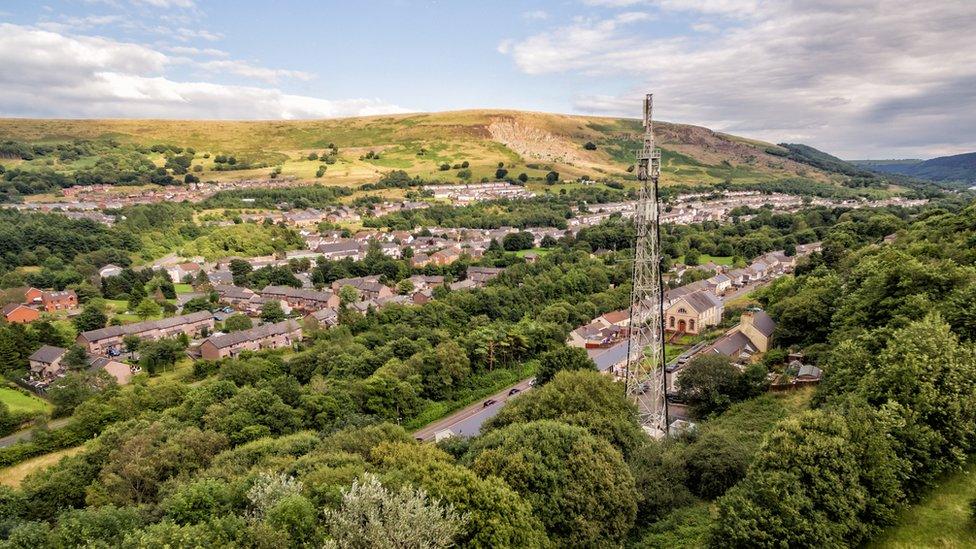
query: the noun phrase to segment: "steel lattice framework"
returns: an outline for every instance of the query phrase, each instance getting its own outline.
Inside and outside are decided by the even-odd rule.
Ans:
[[[655,147],[652,122],[652,94],[647,94],[644,101],[644,131],[643,146],[637,153],[637,175],[640,187],[634,220],[636,231],[634,254],[633,285],[630,313],[630,328],[626,376],[626,393],[637,405],[640,423],[651,436],[662,437],[667,434],[669,424],[666,394],[663,294],[661,263],[658,188],[660,171],[661,151]]]

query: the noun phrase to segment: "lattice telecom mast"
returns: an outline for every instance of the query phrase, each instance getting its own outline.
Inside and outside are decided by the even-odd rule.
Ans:
[[[630,312],[630,330],[626,376],[626,393],[636,403],[641,424],[652,437],[664,437],[667,433],[669,423],[666,398],[663,293],[659,226],[658,181],[660,173],[661,151],[655,147],[652,123],[652,94],[647,94],[644,103],[644,129],[643,148],[637,152],[637,175],[640,187],[634,220],[636,231],[632,297]]]

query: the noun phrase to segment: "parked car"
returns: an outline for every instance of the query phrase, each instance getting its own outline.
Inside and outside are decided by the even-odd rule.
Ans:
[[[496,403],[497,401],[493,399],[488,399],[483,403],[483,407],[487,408],[488,407]]]

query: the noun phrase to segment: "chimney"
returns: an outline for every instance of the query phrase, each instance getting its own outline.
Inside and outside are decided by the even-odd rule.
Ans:
[[[746,311],[741,314],[740,321],[740,325],[745,326],[754,326],[754,316],[752,311]]]

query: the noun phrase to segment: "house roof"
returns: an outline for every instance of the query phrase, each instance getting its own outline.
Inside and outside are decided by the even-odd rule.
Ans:
[[[51,364],[61,358],[67,351],[63,348],[48,345],[44,345],[29,356],[28,361],[38,362],[46,364]]]
[[[270,285],[261,290],[261,295],[267,297],[281,296],[288,297],[310,301],[317,301],[324,302],[332,299],[334,293],[330,291],[319,291],[302,288],[295,288],[288,286],[272,286]]]
[[[822,371],[817,367],[813,365],[809,364],[804,364],[799,367],[797,374],[797,377],[810,377],[817,378],[821,377]]]
[[[272,324],[264,324],[250,329],[219,335],[209,337],[204,343],[210,343],[219,349],[233,346],[248,341],[256,340],[292,332],[300,329],[300,325],[295,320],[286,320],[281,322]]]
[[[156,329],[166,329],[185,324],[190,324],[214,318],[209,311],[199,311],[190,314],[166,318],[158,320],[145,321],[126,325],[110,326],[104,328],[83,332],[79,335],[89,342],[97,341],[108,338],[131,334],[135,334]]]
[[[622,310],[609,312],[604,314],[603,317],[606,321],[612,324],[616,324],[623,321],[628,319],[630,316],[630,312],[627,308]]]
[[[248,299],[256,294],[252,290],[234,285],[215,285],[214,290],[222,297],[232,299]]]
[[[699,290],[685,295],[680,298],[682,300],[698,313],[703,313],[722,304],[710,292]]]
[[[625,340],[605,349],[601,352],[592,354],[591,358],[596,364],[599,371],[604,372],[608,371],[616,365],[621,363],[627,359],[629,345],[629,341]]]
[[[60,291],[42,292],[42,299],[46,301],[46,300],[67,298],[72,297],[76,297],[76,294],[74,290],[63,290],[65,291]]]
[[[771,336],[775,328],[775,323],[765,311],[756,311],[752,313],[753,319],[753,324],[757,330],[767,337]]]
[[[10,314],[21,307],[28,308],[27,306],[19,303],[11,303],[3,307],[2,311],[5,316]]]
[[[744,350],[750,350],[755,351],[750,340],[741,332],[736,330],[723,336],[709,347],[705,352],[713,352],[736,358]]]
[[[332,308],[326,308],[320,309],[311,313],[310,316],[321,322],[327,322],[334,321],[338,319],[338,314],[336,310]]]
[[[352,251],[358,252],[361,248],[361,244],[358,242],[353,240],[345,239],[345,240],[333,243],[325,243],[319,245],[316,251],[323,253],[354,252]]]

